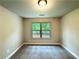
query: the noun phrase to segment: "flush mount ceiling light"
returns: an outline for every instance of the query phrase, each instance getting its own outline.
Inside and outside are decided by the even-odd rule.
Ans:
[[[39,6],[44,7],[47,5],[47,0],[39,0],[38,3]]]

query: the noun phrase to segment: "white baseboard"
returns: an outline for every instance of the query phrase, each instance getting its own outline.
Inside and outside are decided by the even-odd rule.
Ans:
[[[6,58],[6,59],[10,59],[10,57],[14,55],[23,45],[24,44],[21,45],[14,51],[7,57]]]
[[[60,45],[64,48],[75,57],[78,59],[79,59],[79,56],[78,56],[70,50],[63,45]]]
[[[25,45],[31,44],[35,44],[40,45],[38,44],[43,44],[46,45],[44,44],[48,45],[46,44],[55,45],[62,45],[59,43],[22,43]]]

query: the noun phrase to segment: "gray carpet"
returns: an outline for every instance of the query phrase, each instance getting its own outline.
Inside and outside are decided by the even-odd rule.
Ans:
[[[15,53],[10,59],[77,59],[73,56],[63,48],[60,46],[28,46],[24,45],[24,46],[20,48],[20,50]]]

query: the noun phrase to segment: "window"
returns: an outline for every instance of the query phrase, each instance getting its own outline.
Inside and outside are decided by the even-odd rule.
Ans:
[[[38,39],[36,38],[40,39],[44,38],[42,39],[46,39],[50,38],[50,32],[51,28],[50,27],[50,23],[48,22],[33,22],[32,25],[32,38],[34,38]]]

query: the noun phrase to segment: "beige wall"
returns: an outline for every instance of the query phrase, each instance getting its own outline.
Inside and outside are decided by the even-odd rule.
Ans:
[[[36,44],[43,43],[44,45],[44,43],[48,44],[46,43],[60,43],[61,39],[60,41],[60,23],[59,19],[55,18],[49,18],[43,19],[45,18],[41,19],[38,18],[34,19],[24,19],[23,23],[24,21],[24,37],[25,41],[23,42],[28,43],[38,43]],[[32,22],[50,22],[51,24],[51,29],[52,27],[51,34],[51,39],[47,40],[32,40],[32,35],[31,34],[32,30],[31,32],[32,29],[31,28]]]
[[[15,14],[0,6],[0,59],[6,59],[6,57],[12,53],[15,49],[21,45],[22,41],[22,21],[20,17],[19,17]]]
[[[62,41],[64,46],[74,53],[78,56],[79,56],[79,8],[75,10],[66,15],[62,18],[62,28],[63,40]]]

